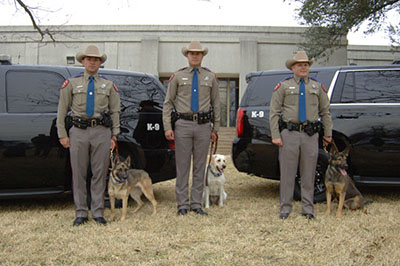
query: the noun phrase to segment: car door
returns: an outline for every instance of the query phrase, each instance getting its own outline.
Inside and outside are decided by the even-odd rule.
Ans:
[[[39,192],[43,190],[54,190],[59,192],[63,190],[70,175],[69,158],[67,151],[59,145],[55,123],[60,87],[64,80],[64,76],[68,75],[65,69],[60,68],[61,73],[50,68],[27,66],[11,66],[4,74],[6,102],[5,112],[0,113],[0,122],[1,126],[0,137],[0,187],[1,191],[10,190],[35,190]]]
[[[369,69],[361,70],[349,70],[338,73],[337,79],[331,99],[331,106],[334,129],[348,137],[352,147],[349,158],[352,172],[354,179],[358,182],[368,183],[371,179],[368,177],[379,177],[381,180],[374,180],[374,183],[382,183],[389,182],[400,173],[400,126],[399,122],[400,114],[400,69]]]

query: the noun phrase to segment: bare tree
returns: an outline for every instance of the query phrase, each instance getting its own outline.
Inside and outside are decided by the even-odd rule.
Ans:
[[[53,42],[56,42],[54,35],[48,28],[44,29],[39,25],[38,26],[37,20],[34,15],[32,11],[32,10],[36,8],[26,5],[22,0],[14,0],[14,3],[17,7],[17,4],[23,8],[24,10],[29,16],[31,20],[32,24],[34,28],[41,36],[40,42],[41,40],[42,42],[47,34]]]

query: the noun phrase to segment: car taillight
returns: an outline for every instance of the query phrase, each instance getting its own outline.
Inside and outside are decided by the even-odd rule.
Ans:
[[[244,113],[244,109],[240,108],[237,110],[236,121],[237,136],[240,137],[243,135],[243,125]]]
[[[169,149],[173,149],[174,150],[175,149],[175,145],[174,141],[168,141],[168,147]]]

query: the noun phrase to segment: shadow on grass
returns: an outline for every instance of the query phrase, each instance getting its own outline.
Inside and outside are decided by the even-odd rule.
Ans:
[[[33,198],[22,198],[14,199],[16,198],[6,199],[2,199],[0,202],[0,210],[4,211],[17,209],[21,211],[27,210],[31,210],[37,208],[44,209],[42,208],[48,209],[52,209],[56,210],[67,206],[74,205],[73,200],[72,193],[66,193],[56,196],[41,197]]]

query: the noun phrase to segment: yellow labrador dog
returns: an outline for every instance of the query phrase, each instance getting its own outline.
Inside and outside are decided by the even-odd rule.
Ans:
[[[213,154],[210,163],[207,167],[206,170],[205,178],[207,178],[205,181],[205,186],[203,192],[203,196],[202,200],[203,202],[204,208],[208,209],[211,203],[217,204],[221,207],[223,207],[226,201],[227,195],[224,189],[225,181],[224,169],[226,168],[226,156],[219,154]]]

